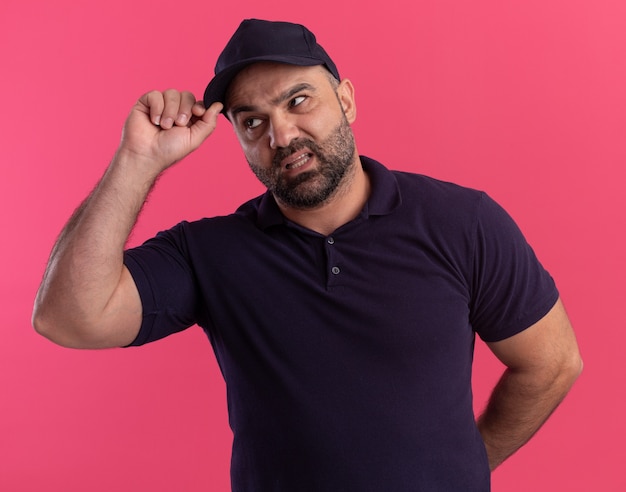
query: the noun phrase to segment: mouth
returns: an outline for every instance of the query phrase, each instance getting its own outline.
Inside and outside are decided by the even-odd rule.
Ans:
[[[307,164],[310,160],[312,158],[313,154],[309,152],[303,152],[305,153],[298,154],[294,156],[290,156],[284,163],[285,170],[295,170],[300,168]]]

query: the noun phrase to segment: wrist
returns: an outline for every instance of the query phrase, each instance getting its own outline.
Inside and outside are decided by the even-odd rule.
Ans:
[[[159,176],[172,163],[165,163],[153,157],[138,153],[130,149],[120,146],[117,151],[109,167],[109,171],[113,172],[118,171],[124,176],[125,180],[150,188],[155,183]]]

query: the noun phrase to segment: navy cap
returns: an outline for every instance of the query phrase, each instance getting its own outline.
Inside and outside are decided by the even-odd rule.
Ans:
[[[338,71],[334,63],[323,48],[318,44],[313,33],[303,26],[299,24],[251,19],[247,19],[242,22],[218,58],[215,68],[215,76],[208,85],[204,94],[204,104],[207,108],[213,103],[217,101],[224,103],[226,92],[232,80],[242,69],[251,64],[259,62],[275,62],[303,66],[324,65],[336,79],[340,79]]]

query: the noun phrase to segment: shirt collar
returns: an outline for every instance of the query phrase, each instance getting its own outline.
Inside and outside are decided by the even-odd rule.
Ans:
[[[394,173],[378,162],[365,156],[360,156],[361,163],[364,170],[369,175],[371,186],[371,192],[367,202],[362,212],[361,216],[366,218],[372,215],[386,215],[391,213],[402,203],[402,199],[398,184]],[[265,229],[271,226],[283,224],[285,222],[285,218],[281,212],[272,194],[268,191],[259,198],[258,205],[258,214],[257,223],[260,228]]]

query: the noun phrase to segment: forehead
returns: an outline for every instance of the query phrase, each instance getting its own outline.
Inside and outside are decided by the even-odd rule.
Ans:
[[[327,86],[330,87],[329,73],[323,66],[319,65],[307,67],[269,62],[263,62],[250,65],[239,72],[230,85],[226,94],[225,105],[227,109],[235,105],[254,105],[273,100],[286,90],[300,84],[306,84],[316,88]]]

